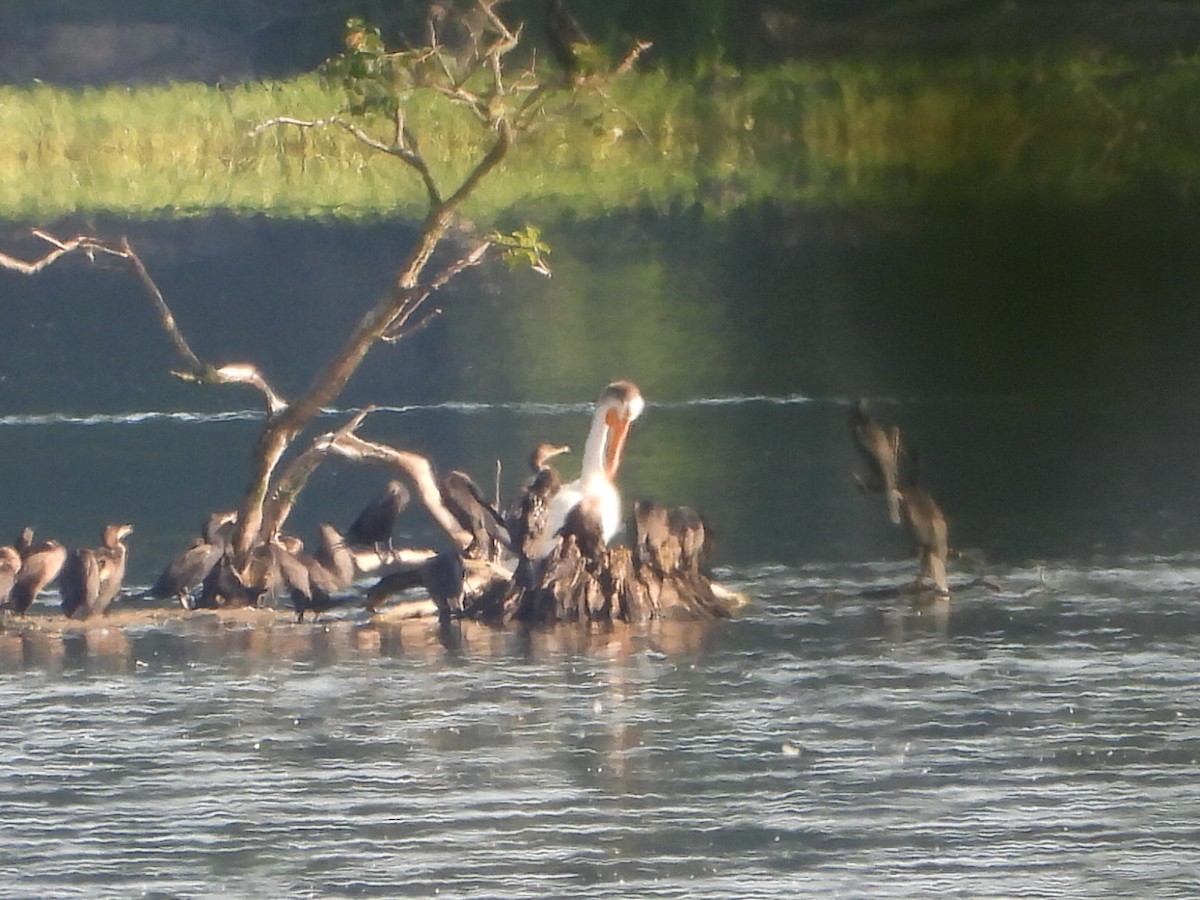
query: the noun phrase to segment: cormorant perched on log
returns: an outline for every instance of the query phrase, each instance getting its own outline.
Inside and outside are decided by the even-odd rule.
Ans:
[[[549,464],[550,458],[570,451],[570,446],[559,446],[540,442],[531,454],[530,461],[533,476],[523,487],[520,495],[506,515],[506,524],[514,552],[527,558],[531,551],[530,542],[544,530],[549,500],[561,489],[561,479],[556,469]]]
[[[701,514],[696,510],[686,505],[671,510],[668,517],[670,531],[679,542],[680,550],[679,567],[681,571],[693,576],[708,575],[707,562],[712,544],[710,531]]]
[[[728,617],[732,609],[730,598],[723,593],[718,595],[708,574],[707,557],[711,544],[709,531],[701,515],[689,506],[669,510],[646,499],[635,502],[634,514],[636,535],[633,560],[638,579],[646,586],[647,599],[654,616],[666,617]]]
[[[0,609],[8,605],[11,593],[21,566],[21,556],[15,547],[3,546],[0,549]]]
[[[340,604],[339,593],[347,590],[353,582],[355,571],[352,553],[341,536],[332,525],[324,523],[319,527],[320,539],[318,550],[312,555],[294,554],[279,545],[273,546],[282,586],[287,590],[299,623],[303,621],[306,613],[313,612],[314,621],[324,612]]]
[[[462,552],[467,558],[492,560],[497,557],[500,545],[511,546],[511,540],[501,515],[485,497],[476,483],[466,474],[458,470],[450,472],[440,483],[439,487],[443,503],[459,523],[461,527],[472,535],[472,543]]]
[[[191,546],[166,566],[147,594],[158,599],[177,598],[185,609],[195,608],[190,594],[202,585],[209,574],[225,553],[225,546],[206,542],[203,537],[198,537]]]
[[[422,587],[434,605],[441,620],[445,622],[453,618],[468,617],[480,620],[501,618],[504,597],[508,590],[510,575],[506,568],[491,561],[465,559],[459,551],[447,551],[388,573],[367,590],[366,610],[375,615],[386,600],[406,590]]]
[[[391,572],[383,576],[366,591],[366,601],[365,608],[369,614],[374,615],[379,612],[380,606],[389,598],[403,591],[423,585],[422,565],[406,568]]]
[[[867,492],[885,494],[891,521],[898,526],[901,522],[898,487],[899,447],[899,430],[894,426],[887,432],[871,417],[866,401],[860,398],[850,411],[850,430],[855,446],[867,468],[865,479],[856,473],[855,477],[861,489]]]
[[[201,536],[206,543],[224,549],[231,543],[236,525],[238,515],[236,511],[213,512],[206,521],[201,530]]]
[[[200,537],[162,570],[155,583],[144,595],[160,599],[177,598],[185,609],[197,609],[201,604],[191,594],[203,585],[230,546],[238,515],[235,511],[213,512],[202,525]]]
[[[393,548],[393,531],[398,517],[410,501],[410,493],[400,481],[392,480],[387,483],[385,491],[363,509],[345,532],[345,542],[354,547],[372,547],[382,556],[382,548],[385,544],[390,552]]]
[[[104,529],[102,546],[94,549],[78,549],[69,554],[59,575],[59,582],[62,610],[68,617],[82,619],[95,615],[103,615],[122,588],[128,551],[123,541],[133,530],[133,525],[113,523]]]
[[[15,547],[22,561],[7,604],[8,608],[20,615],[25,613],[41,591],[58,577],[67,556],[66,548],[57,541],[51,540],[33,543],[34,530],[27,526],[18,538]]]

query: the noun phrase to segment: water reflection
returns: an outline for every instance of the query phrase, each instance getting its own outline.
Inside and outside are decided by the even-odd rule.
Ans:
[[[612,675],[612,692],[619,699],[625,688],[619,671],[636,667],[648,656],[690,664],[733,644],[754,653],[757,643],[779,644],[780,634],[760,631],[765,619],[780,622],[793,652],[836,654],[839,648],[874,641],[895,647],[998,636],[1037,644],[1036,631],[1047,629],[1047,642],[1064,636],[1057,632],[1118,630],[1152,640],[1165,633],[1180,634],[1175,613],[1161,623],[1145,611],[1139,579],[1153,577],[1150,598],[1189,583],[1189,557],[1172,562],[1129,560],[1123,567],[1104,569],[1069,567],[996,568],[988,577],[958,577],[949,597],[913,587],[910,567],[901,563],[829,564],[804,568],[764,567],[744,573],[725,572],[725,581],[751,597],[750,605],[732,622],[657,620],[633,625],[620,622],[566,623],[553,627],[498,627],[470,621],[439,622],[435,616],[412,614],[423,602],[411,601],[372,617],[348,605],[316,622],[297,623],[289,609],[256,609],[192,612],[169,608],[127,606],[104,618],[77,623],[39,606],[29,616],[6,618],[0,628],[0,671],[35,669],[57,672],[80,670],[98,674],[154,673],[205,664],[247,673],[301,666],[322,668],[381,659],[454,666],[498,662],[540,665],[566,659],[591,659]],[[1108,594],[1141,602],[1133,612],[1120,605],[1097,607],[1098,597]]]
[[[624,666],[646,651],[673,658],[693,657],[701,653],[716,623],[681,621],[657,621],[635,626],[622,623],[573,623],[557,627],[504,629],[469,621],[439,623],[435,617],[325,619],[317,623],[294,623],[290,611],[254,610],[196,613],[124,610],[107,619],[77,624],[54,614],[4,620],[0,634],[0,671],[18,671],[28,668],[59,672],[79,669],[98,674],[116,674],[184,667],[196,663],[216,664],[247,672],[303,663],[326,667],[347,661],[391,658],[434,662],[511,659],[534,663],[569,656],[585,656]]]

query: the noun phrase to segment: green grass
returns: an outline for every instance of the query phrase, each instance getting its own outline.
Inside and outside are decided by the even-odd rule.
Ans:
[[[855,61],[792,65],[749,75],[716,75],[698,84],[651,73],[617,85],[609,101],[587,104],[520,141],[499,176],[488,180],[466,211],[474,217],[551,212],[587,217],[632,207],[667,209],[700,205],[717,216],[766,198],[826,206],[891,207],[1004,203],[1032,199],[1079,203],[1105,199],[1152,184],[1187,197],[1200,183],[1200,61],[1182,60],[1143,68],[1115,59],[1036,58],[1023,60]],[[183,83],[160,88],[68,90],[41,86],[0,90],[0,218],[42,222],[65,214],[107,211],[136,216],[200,214],[217,209],[285,216],[416,215],[423,209],[421,185],[398,161],[377,155],[341,132],[281,128],[251,136],[253,125],[278,114],[314,119],[337,111],[341,98],[310,75],[290,81],[221,88]],[[483,144],[472,122],[418,94],[406,110],[432,168],[448,188]]]

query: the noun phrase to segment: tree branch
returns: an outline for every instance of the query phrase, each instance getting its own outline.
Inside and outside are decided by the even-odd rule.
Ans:
[[[174,370],[170,373],[181,380],[199,384],[246,384],[260,391],[265,397],[268,415],[277,416],[289,407],[287,402],[271,388],[256,366],[249,363],[232,363],[217,368],[209,364],[201,364],[197,371],[182,371]]]
[[[383,340],[392,343],[427,326],[441,311],[435,310],[410,328],[405,327],[412,316],[429,297],[466,269],[481,264],[487,253],[493,245],[491,241],[484,241],[467,254],[445,268],[430,283],[409,290],[409,295],[382,336]]]
[[[461,549],[469,546],[473,537],[461,527],[457,520],[444,504],[434,474],[433,466],[424,456],[410,451],[402,451],[384,444],[365,440],[351,433],[338,433],[329,443],[329,451],[355,461],[376,462],[400,470],[411,480],[421,500],[437,522]]]
[[[113,248],[91,235],[79,235],[66,241],[61,241],[48,233],[35,229],[31,233],[56,247],[39,259],[29,262],[0,252],[0,267],[26,275],[38,274],[64,256],[77,251],[84,253],[92,262],[96,253],[103,253],[120,257],[121,251]]]
[[[274,127],[286,125],[307,129],[334,126],[340,127],[360,142],[374,150],[396,157],[415,170],[422,180],[431,203],[436,205],[441,203],[441,195],[433,176],[423,158],[415,149],[416,143],[411,134],[403,124],[403,118],[398,112],[395,140],[389,144],[374,137],[357,125],[336,115],[314,120],[304,120],[286,116],[277,116],[256,125],[249,133],[252,137]]]
[[[181,331],[161,291],[127,238],[123,236],[115,246],[93,235],[80,235],[64,241],[45,231],[33,230],[34,235],[56,248],[36,261],[28,262],[0,253],[0,267],[30,275],[39,273],[66,255],[75,252],[83,252],[93,264],[98,253],[123,260],[130,265],[155,309],[162,327],[185,368],[170,373],[176,377],[190,382],[215,384],[236,383],[250,384],[264,394],[270,415],[276,415],[287,407],[286,402],[274,392],[254,366],[247,363],[230,364],[217,368],[200,360]]]
[[[277,478],[268,502],[260,535],[263,541],[273,540],[290,514],[300,493],[306,485],[311,474],[329,454],[332,446],[341,436],[352,434],[376,407],[370,406],[361,411],[336,430],[316,437],[308,449],[294,458]]]
[[[203,364],[194,352],[178,327],[173,315],[158,287],[149,274],[141,259],[134,251],[127,238],[123,236],[120,245],[123,256],[129,261],[156,309],[161,323],[177,353],[184,361],[192,372],[198,372],[203,369]]]

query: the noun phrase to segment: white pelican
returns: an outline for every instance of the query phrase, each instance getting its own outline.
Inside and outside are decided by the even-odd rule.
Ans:
[[[549,499],[543,532],[530,541],[529,557],[544,560],[554,548],[560,531],[572,510],[583,505],[599,519],[604,540],[609,541],[619,531],[622,517],[620,495],[615,482],[629,428],[644,410],[644,400],[636,385],[628,381],[616,381],[606,387],[598,400],[584,448],[581,473],[578,479],[565,485]]]

